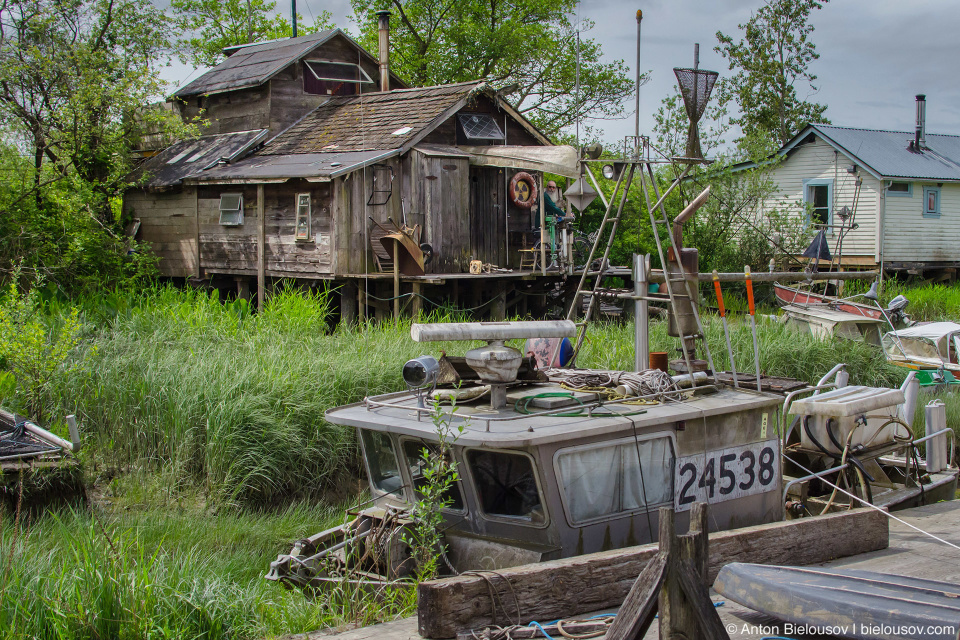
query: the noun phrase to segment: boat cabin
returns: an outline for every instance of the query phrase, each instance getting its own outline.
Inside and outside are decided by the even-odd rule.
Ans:
[[[888,360],[895,364],[920,371],[929,370],[940,370],[945,374],[950,374],[949,380],[941,379],[936,383],[955,382],[953,374],[960,371],[960,324],[949,322],[935,322],[915,325],[907,328],[889,332],[882,337],[883,348]]]
[[[579,393],[568,376],[595,376],[591,370],[539,369],[505,340],[571,337],[577,329],[572,321],[467,323],[413,325],[411,336],[418,341],[452,340],[488,342],[467,352],[462,362],[428,355],[409,361],[403,371],[411,391],[386,394],[327,411],[328,422],[357,429],[373,504],[349,524],[296,543],[293,551],[273,563],[269,578],[306,586],[322,579],[330,553],[359,543],[362,538],[395,539],[382,531],[411,524],[409,514],[427,480],[424,455],[437,451],[442,437],[457,474],[443,509],[447,570],[495,569],[646,543],[657,540],[659,507],[674,506],[681,528],[694,501],[710,503],[711,530],[721,530],[783,520],[779,445],[781,396],[706,383],[704,374],[673,377],[659,370],[611,375],[599,371],[608,386]],[[342,557],[337,575],[352,564],[391,578],[410,574],[412,569],[396,546],[366,542],[369,552],[355,551],[353,561]],[[379,556],[387,560],[365,565],[362,559]]]

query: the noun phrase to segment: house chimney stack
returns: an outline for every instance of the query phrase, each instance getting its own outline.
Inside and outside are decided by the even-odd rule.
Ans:
[[[381,10],[376,13],[378,17],[379,35],[379,56],[380,78],[380,89],[385,92],[390,90],[389,85],[389,24],[391,12],[387,10]]]
[[[924,94],[916,94],[916,101],[917,108],[916,115],[916,124],[915,145],[916,151],[922,151],[923,146],[925,146],[925,111],[926,103]]]

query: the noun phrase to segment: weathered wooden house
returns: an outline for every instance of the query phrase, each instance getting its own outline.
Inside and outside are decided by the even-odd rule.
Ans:
[[[954,274],[960,263],[960,135],[926,134],[923,96],[918,96],[917,128],[914,132],[873,130],[815,124],[809,125],[778,151],[783,159],[770,174],[778,189],[763,205],[759,214],[772,209],[803,211],[810,223],[826,225],[830,250],[835,254],[841,213],[850,215],[857,228],[844,235],[841,260],[845,266],[917,271],[936,270]]]
[[[522,169],[541,181],[543,171],[576,176],[576,151],[569,147],[556,147],[486,83],[476,82],[421,88],[389,88],[381,65],[381,86],[368,86],[378,64],[355,43],[337,31],[240,49],[218,66],[177,92],[183,115],[190,117],[201,111],[211,121],[205,136],[175,144],[147,160],[140,169],[140,186],[127,192],[124,211],[141,222],[139,239],[149,241],[161,258],[160,269],[167,276],[235,279],[244,291],[254,277],[269,279],[330,280],[343,285],[351,304],[361,278],[364,292],[380,279],[382,298],[393,284],[389,256],[380,240],[390,221],[419,230],[419,241],[433,249],[424,277],[403,279],[418,293],[423,284],[445,284],[445,277],[467,273],[471,259],[506,268],[519,262],[518,249],[532,242],[530,231],[540,223],[529,207],[517,206],[507,194],[511,178]],[[492,293],[506,297],[502,286]]]

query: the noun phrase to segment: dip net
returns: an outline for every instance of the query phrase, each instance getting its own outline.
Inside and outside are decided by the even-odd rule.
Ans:
[[[687,114],[690,122],[688,130],[685,157],[693,159],[703,159],[699,138],[698,124],[703,115],[712,90],[718,78],[718,72],[691,68],[674,68]]]

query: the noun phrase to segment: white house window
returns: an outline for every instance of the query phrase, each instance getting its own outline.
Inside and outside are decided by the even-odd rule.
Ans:
[[[238,226],[242,225],[244,221],[243,206],[243,195],[240,193],[230,193],[228,194],[221,194],[220,201],[220,224],[226,226]]]
[[[818,179],[804,180],[804,203],[809,213],[809,222],[814,225],[830,225],[832,220],[832,191],[833,187],[832,180]]]
[[[297,195],[297,203],[295,229],[295,239],[299,241],[306,241],[311,239],[311,199],[309,193],[302,193]]]
[[[923,213],[924,217],[940,217],[940,205],[941,191],[939,187],[924,187],[924,208]]]
[[[912,183],[901,181],[895,181],[890,184],[887,190],[888,195],[899,197],[912,197],[913,193],[912,187]]]

